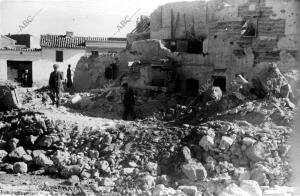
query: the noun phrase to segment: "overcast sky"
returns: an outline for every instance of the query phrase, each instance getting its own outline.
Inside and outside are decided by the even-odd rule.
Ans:
[[[3,34],[28,33],[33,35],[37,38],[42,34],[65,34],[66,31],[72,31],[75,35],[82,36],[96,36],[107,37],[115,34],[115,37],[124,37],[135,27],[136,19],[141,15],[150,15],[151,12],[160,5],[170,2],[183,1],[181,0],[0,0],[1,4],[0,13],[1,24],[0,33]],[[119,32],[117,27],[126,16],[133,16],[131,21],[127,23],[125,27]],[[31,22],[23,24],[26,19],[30,20]]]

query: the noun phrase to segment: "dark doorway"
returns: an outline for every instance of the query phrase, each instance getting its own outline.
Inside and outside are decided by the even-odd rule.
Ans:
[[[214,86],[221,87],[219,88],[223,91],[226,91],[226,77],[220,76],[216,76],[212,78],[214,78],[213,86]]]
[[[189,96],[194,97],[198,95],[199,85],[199,81],[194,79],[186,79],[186,92],[187,96]]]
[[[32,61],[12,61],[8,60],[7,63],[7,79],[10,81],[16,82],[21,84],[24,86],[28,87],[32,87]],[[24,84],[24,75],[26,71],[24,70],[28,70],[28,79],[26,84]]]
[[[117,65],[114,63],[111,64],[107,67],[105,69],[105,78],[108,79],[114,79],[112,80],[116,79],[117,71]]]

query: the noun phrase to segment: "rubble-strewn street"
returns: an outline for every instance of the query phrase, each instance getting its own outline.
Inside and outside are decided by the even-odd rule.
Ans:
[[[104,112],[118,119],[121,113],[112,108],[107,109],[113,102],[118,103],[121,98],[121,92],[118,88],[112,87],[98,92],[92,91],[87,93],[73,94],[65,93],[63,97],[64,105],[59,108],[50,105],[50,100],[45,99],[45,89],[17,89],[23,104],[22,108],[1,113],[0,168],[3,174],[9,179],[14,179],[12,185],[7,186],[7,179],[0,179],[2,194],[24,192],[30,194],[38,193],[43,194],[90,194],[102,195],[114,193],[124,195],[259,195],[284,195],[293,193],[293,184],[291,183],[292,171],[289,154],[291,147],[288,140],[293,130],[293,117],[296,111],[292,102],[287,98],[276,98],[274,93],[269,94],[269,98],[261,99],[252,99],[253,95],[240,100],[237,92],[230,92],[222,97],[217,96],[217,91],[206,90],[203,97],[210,93],[210,102],[197,101],[196,112],[184,112],[190,110],[187,103],[180,106],[176,105],[176,97],[169,95],[169,102],[163,99],[156,99],[157,105],[164,105],[165,109],[158,112],[145,110],[155,97],[138,97],[139,103],[137,107],[142,107],[144,112],[153,114],[137,121],[112,120],[96,117],[88,117],[92,108],[100,115]],[[60,179],[48,182],[48,177]],[[185,99],[177,97],[183,104]],[[82,102],[87,105],[81,107]],[[102,105],[95,108],[98,103]],[[20,178],[19,183],[14,182]]]

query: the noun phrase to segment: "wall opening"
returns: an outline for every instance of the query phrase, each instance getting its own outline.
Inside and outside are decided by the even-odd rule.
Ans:
[[[194,97],[198,95],[199,87],[199,81],[194,79],[186,79],[186,95],[189,96]]]
[[[219,88],[223,91],[226,91],[226,77],[222,76],[214,76],[213,79],[214,77],[213,86],[214,86],[221,87]]]
[[[106,79],[112,79],[112,80],[116,79],[117,71],[117,65],[114,63],[111,64],[107,67],[105,68],[105,72],[104,74]]]
[[[203,52],[203,41],[204,40],[200,39],[194,38],[196,39],[190,39],[188,40],[187,53],[196,54],[202,54]]]
[[[32,87],[32,61],[12,61],[8,60],[7,63],[7,78],[10,82],[11,81],[19,83],[25,87]]]
[[[97,51],[93,51],[90,53],[94,56],[99,56],[99,52]]]

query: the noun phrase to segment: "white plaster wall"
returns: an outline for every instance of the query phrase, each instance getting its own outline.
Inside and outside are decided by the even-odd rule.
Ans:
[[[22,55],[20,51],[5,50],[1,50],[0,53],[0,80],[7,80],[7,60],[20,61],[32,61],[32,65],[33,67],[40,63],[41,61],[41,51],[22,51]],[[37,79],[36,78],[36,75],[33,74],[33,80]]]
[[[66,73],[68,64],[71,64],[74,70],[77,63],[81,56],[85,55],[85,49],[57,49],[63,51],[63,62],[56,62],[56,49],[46,49],[42,49],[42,51],[22,51],[22,55],[20,51],[4,50],[0,51],[0,80],[7,80],[7,60],[22,61],[32,61],[32,74],[33,84],[38,86],[47,85],[48,83],[50,73],[53,71],[53,64],[55,63],[60,65],[60,70],[64,72],[65,79],[66,77]]]
[[[86,55],[86,53],[85,49],[73,49],[53,48],[43,48],[42,51],[42,61],[34,66],[33,67],[33,74],[35,77],[34,81],[44,84],[48,82],[49,76],[50,74],[53,70],[53,64],[58,64],[59,66],[59,70],[63,72],[64,74],[64,78],[66,79],[68,64],[71,64],[71,68],[74,70],[79,60],[82,56]],[[56,62],[56,50],[63,51],[63,62]]]

